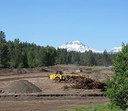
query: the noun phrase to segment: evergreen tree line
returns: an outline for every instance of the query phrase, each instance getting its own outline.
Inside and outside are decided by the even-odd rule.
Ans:
[[[22,42],[18,39],[16,39],[13,41],[6,41],[6,37],[4,32],[2,31],[0,31],[0,68],[30,68],[42,66],[51,66],[57,64],[72,64],[88,66],[99,65],[112,65],[113,62],[112,62],[115,55],[113,54],[109,54],[105,49],[104,53],[94,53],[91,51],[86,52],[82,53],[73,51],[70,51],[70,52],[65,49],[57,49],[53,47],[49,46],[43,47],[44,46],[39,46],[35,44],[32,43]]]
[[[106,49],[103,53],[94,53],[90,50],[91,51],[86,51],[83,53],[74,51],[70,51],[70,52],[65,49],[57,49],[57,63],[60,64],[73,64],[77,65],[90,66],[104,66],[102,65],[107,66],[109,66],[113,64],[113,59],[114,61],[115,54],[113,54],[107,53]]]

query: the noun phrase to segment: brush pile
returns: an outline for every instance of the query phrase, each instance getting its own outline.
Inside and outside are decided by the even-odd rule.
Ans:
[[[107,85],[106,84],[95,80],[90,78],[80,78],[75,81],[75,85],[73,85],[73,88],[80,89],[102,89],[100,90],[104,91]]]

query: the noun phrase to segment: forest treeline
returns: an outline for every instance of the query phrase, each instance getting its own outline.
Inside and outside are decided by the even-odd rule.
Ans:
[[[104,53],[94,53],[91,51],[87,51],[83,53],[79,52],[71,51],[70,52],[65,49],[57,49],[53,47],[49,46],[43,47],[45,46],[40,46],[33,43],[22,42],[18,39],[16,39],[13,41],[8,41],[7,42],[5,33],[2,31],[0,31],[0,68],[31,68],[43,66],[50,66],[58,64],[72,64],[88,66],[94,66],[106,65],[104,66],[112,65],[113,63],[113,59],[115,56],[115,54],[106,53],[108,52],[105,49]]]

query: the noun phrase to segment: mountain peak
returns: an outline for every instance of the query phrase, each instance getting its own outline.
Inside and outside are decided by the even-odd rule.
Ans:
[[[71,41],[66,43],[65,45],[72,44],[80,45],[83,44],[79,41],[78,40],[74,41]]]
[[[82,44],[80,41],[76,40],[77,41],[73,41],[70,43],[77,44]]]
[[[67,49],[68,51],[72,51],[83,52],[91,50],[94,52],[100,52],[88,47],[81,42],[77,40],[76,41],[72,41],[68,42],[67,43],[60,46],[59,48]]]

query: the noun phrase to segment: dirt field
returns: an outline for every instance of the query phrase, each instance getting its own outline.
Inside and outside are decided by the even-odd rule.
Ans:
[[[21,94],[23,96],[19,96],[20,94],[14,96],[12,95],[14,94],[10,94],[11,96],[6,96],[9,95],[9,94],[1,93],[0,94],[0,111],[57,111],[63,109],[67,109],[76,107],[81,106],[90,105],[88,104],[104,103],[108,102],[108,99],[106,97],[102,96],[89,96],[81,97],[75,96],[70,97],[72,98],[65,96],[50,97],[52,96],[44,98],[42,97],[35,97],[36,94],[35,93],[31,95],[28,99],[26,96],[24,98],[24,94]],[[54,67],[54,70],[51,68],[48,69],[53,71],[51,72],[43,72],[45,71],[39,72],[35,72],[24,74],[1,74],[0,79],[0,87],[1,91],[3,89],[13,82],[19,80],[26,80],[30,82],[36,86],[41,89],[42,92],[40,94],[64,94],[87,94],[94,93],[98,94],[102,93],[100,91],[96,89],[92,90],[78,89],[71,89],[65,90],[64,87],[65,85],[69,86],[73,84],[71,83],[66,83],[64,82],[60,83],[56,83],[53,81],[49,80],[49,79],[47,76],[55,71],[58,67]],[[98,79],[98,80],[102,81],[105,79],[106,75],[111,75],[112,73],[112,71],[107,69],[103,70],[88,70],[90,71],[83,69],[85,70],[81,73],[92,78]],[[72,71],[77,70],[78,67],[68,67],[64,66],[63,69],[63,71],[70,72]]]
[[[84,100],[78,100],[80,99],[76,100],[40,100],[36,101],[38,100],[28,101],[0,101],[0,109],[1,109],[0,111],[58,111],[64,109],[76,108],[77,107],[84,106],[92,104],[92,105],[98,103],[105,103],[109,100],[107,98],[99,97],[96,97],[92,98],[87,98]]]

